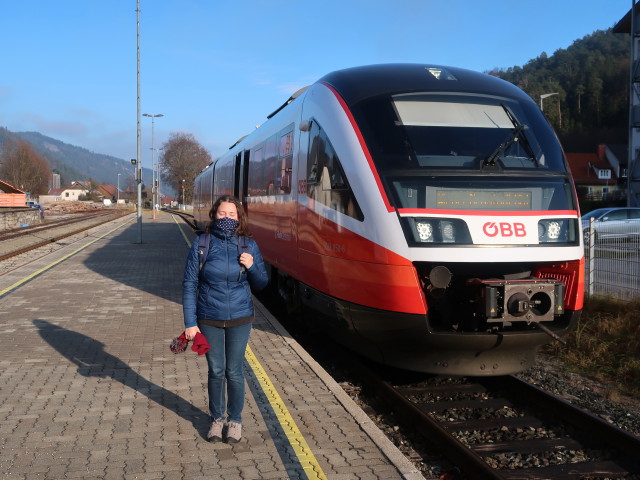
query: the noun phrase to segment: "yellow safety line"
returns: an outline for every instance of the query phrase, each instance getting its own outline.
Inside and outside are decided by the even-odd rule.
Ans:
[[[19,281],[1,291],[0,292],[0,297],[11,291],[47,270],[53,267],[84,249],[118,229],[129,223],[133,219],[130,219],[125,222],[111,230],[102,235],[103,236],[98,237],[81,247],[50,264],[33,273]]]
[[[190,241],[186,235],[181,227],[181,225],[176,219],[176,215],[172,215],[172,218],[176,224],[186,242],[189,247],[191,246],[191,242]]]
[[[266,372],[253,353],[249,345],[246,346],[245,358],[252,370],[272,408],[276,415],[280,424],[305,473],[309,479],[328,480],[312,452],[304,437],[300,431],[279,394],[269,378]],[[184,233],[174,216],[174,220],[184,237],[190,247],[191,243]]]
[[[253,353],[248,344],[245,354],[245,358],[253,371],[272,407],[278,419],[283,430],[299,460],[302,467],[308,478],[323,479],[327,478],[312,452],[310,448],[278,393],[265,371]]]

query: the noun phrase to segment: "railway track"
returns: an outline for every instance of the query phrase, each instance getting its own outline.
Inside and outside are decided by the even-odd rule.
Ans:
[[[535,386],[513,376],[485,378],[469,378],[447,379],[435,376],[417,382],[387,381],[357,359],[349,359],[349,368],[353,370],[365,389],[373,392],[391,408],[404,427],[418,433],[460,470],[442,478],[479,480],[490,479],[528,480],[547,479],[640,479],[640,439],[621,429],[550,394]]]
[[[116,210],[108,210],[61,219],[34,226],[0,232],[0,261],[4,260],[59,241],[65,238],[131,213],[130,211]]]

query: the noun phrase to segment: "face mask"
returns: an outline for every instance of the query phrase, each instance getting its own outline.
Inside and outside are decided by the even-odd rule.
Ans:
[[[215,219],[214,227],[227,233],[233,233],[237,228],[239,224],[239,221],[228,217],[222,217],[224,218]]]

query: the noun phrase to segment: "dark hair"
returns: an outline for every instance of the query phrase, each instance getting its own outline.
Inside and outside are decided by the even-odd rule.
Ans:
[[[210,221],[206,228],[206,232],[210,232],[214,223],[217,211],[221,203],[231,203],[235,205],[237,210],[239,225],[234,233],[248,237],[253,236],[249,230],[247,216],[241,202],[235,196],[229,195],[223,195],[216,200],[209,212]]]

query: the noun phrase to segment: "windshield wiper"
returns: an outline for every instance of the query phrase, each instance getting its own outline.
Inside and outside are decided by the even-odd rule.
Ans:
[[[496,159],[504,155],[507,150],[518,140],[529,156],[529,158],[535,165],[537,168],[538,164],[535,154],[532,149],[524,132],[526,127],[520,123],[511,112],[511,111],[501,104],[501,105],[514,127],[512,131],[497,148],[494,152],[485,159],[482,164],[483,167],[495,165]]]

